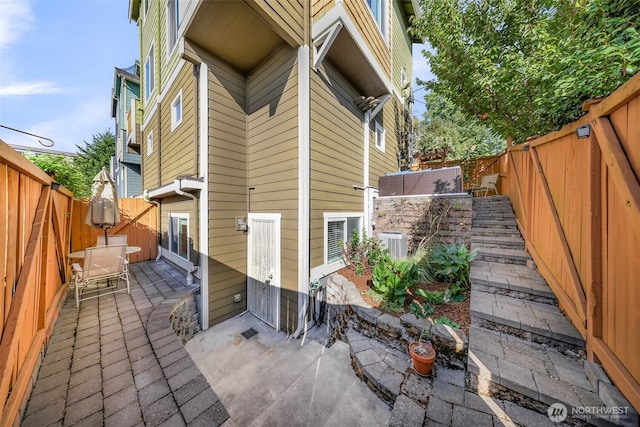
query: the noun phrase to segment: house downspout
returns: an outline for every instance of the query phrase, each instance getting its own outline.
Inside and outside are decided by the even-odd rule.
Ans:
[[[364,132],[363,145],[364,156],[363,163],[363,207],[364,219],[367,224],[363,224],[369,238],[370,228],[369,212],[370,210],[369,203],[369,196],[370,192],[369,185],[370,161],[370,133],[371,111],[370,109],[365,111],[363,128]]]
[[[193,201],[197,208],[198,198],[193,194],[188,192],[182,191],[181,182],[182,182],[181,178],[174,181],[175,185],[175,191],[179,196],[183,196],[190,197]],[[198,268],[197,266],[193,266],[193,267],[187,270],[186,281],[187,286],[191,286],[193,283],[193,274]],[[196,215],[196,223],[198,219],[198,210],[196,207],[195,217]]]
[[[306,333],[306,321],[309,302],[310,244],[309,239],[310,231],[310,109],[310,6],[310,0],[304,0],[304,27],[303,44],[298,49],[298,157],[298,326],[292,337],[297,339],[303,331]]]

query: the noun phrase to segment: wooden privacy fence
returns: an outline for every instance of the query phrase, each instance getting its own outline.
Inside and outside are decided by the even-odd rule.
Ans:
[[[509,195],[528,251],[535,261],[539,271],[553,290],[567,316],[586,340],[588,359],[599,361],[619,389],[636,409],[640,410],[640,88],[640,73],[608,97],[590,108],[588,115],[560,130],[523,145],[510,147],[499,159],[501,194]],[[577,129],[584,126],[590,127],[590,137],[577,138]]]
[[[142,247],[140,252],[129,255],[130,262],[139,262],[157,258],[158,232],[158,209],[157,205],[138,198],[118,199],[120,218],[120,223],[108,230],[108,235],[123,234],[127,235],[127,245],[136,246]],[[71,251],[83,250],[96,244],[97,237],[104,234],[103,230],[87,225],[85,220],[89,207],[89,200],[73,200],[73,220],[71,226]]]
[[[0,140],[0,260],[0,276],[3,280],[3,286],[0,291],[0,426],[10,425],[19,420],[21,406],[29,395],[32,384],[32,377],[37,370],[43,348],[51,333],[66,293],[66,256],[69,249],[72,194],[63,188],[52,190],[52,179],[38,168]]]

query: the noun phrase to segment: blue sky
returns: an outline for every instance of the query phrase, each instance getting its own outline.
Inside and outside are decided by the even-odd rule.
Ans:
[[[0,124],[53,139],[55,143],[53,150],[76,152],[76,145],[84,146],[84,141],[91,142],[93,135],[116,127],[110,115],[110,102],[114,76],[114,67],[129,67],[139,56],[138,28],[134,23],[128,21],[128,0],[0,0]],[[0,139],[11,144],[39,146],[37,139],[0,128]],[[428,78],[428,67],[420,52],[423,46],[414,46],[414,77]],[[417,101],[413,109],[419,117],[425,106]],[[416,99],[421,102],[424,91],[417,91]]]

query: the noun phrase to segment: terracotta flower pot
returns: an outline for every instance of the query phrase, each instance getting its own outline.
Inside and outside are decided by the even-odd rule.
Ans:
[[[413,362],[415,371],[422,376],[430,376],[432,371],[432,366],[435,360],[436,353],[432,346],[426,342],[414,341],[409,344],[409,349]]]

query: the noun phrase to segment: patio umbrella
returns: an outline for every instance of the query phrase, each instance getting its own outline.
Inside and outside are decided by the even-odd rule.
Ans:
[[[108,244],[108,239],[107,230],[116,225],[119,221],[119,216],[118,203],[114,181],[104,166],[101,170],[94,178],[92,188],[92,194],[89,205],[89,210],[85,219],[85,223],[92,226],[103,229],[105,234],[105,244]]]

